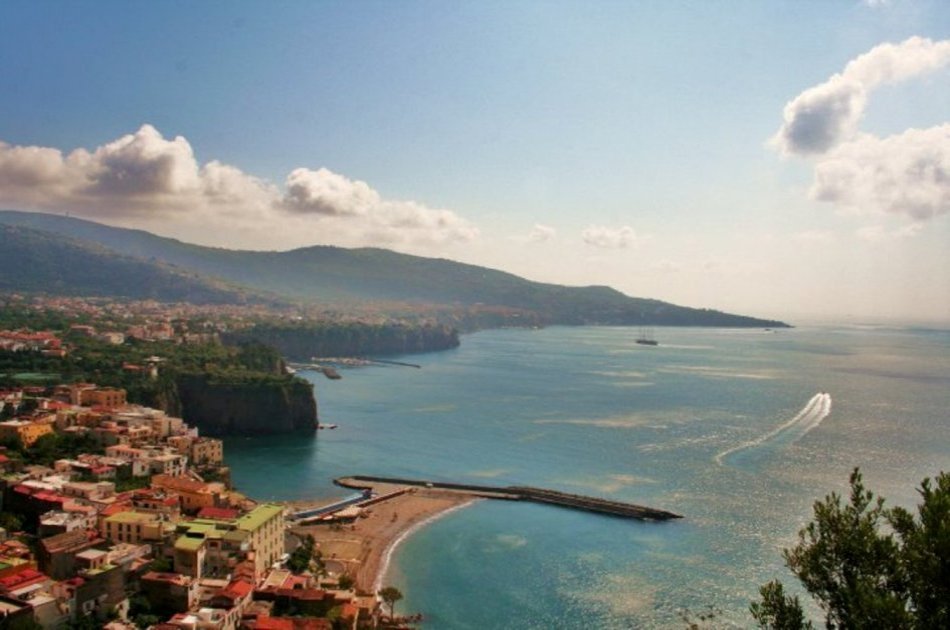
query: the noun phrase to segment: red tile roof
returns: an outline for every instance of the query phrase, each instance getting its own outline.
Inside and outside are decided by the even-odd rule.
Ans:
[[[240,516],[240,511],[233,509],[207,506],[201,509],[196,517],[217,520],[234,520]]]
[[[40,582],[48,579],[48,576],[32,568],[28,568],[15,574],[0,578],[0,589],[10,591],[34,583]]]

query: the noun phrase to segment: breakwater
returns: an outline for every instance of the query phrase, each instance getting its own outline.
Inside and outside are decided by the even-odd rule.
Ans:
[[[559,491],[523,486],[491,486],[396,478],[357,475],[335,479],[334,483],[343,487],[364,490],[378,484],[398,485],[452,491],[484,498],[534,502],[614,516],[644,520],[667,520],[683,518],[681,515],[668,511],[635,504],[582,495],[564,493]]]

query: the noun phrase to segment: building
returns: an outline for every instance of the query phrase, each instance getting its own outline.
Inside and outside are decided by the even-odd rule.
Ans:
[[[163,520],[161,515],[154,513],[124,511],[112,515],[102,520],[100,533],[104,538],[117,542],[136,545],[144,543],[160,543],[164,538],[167,523]]]
[[[158,488],[147,488],[133,491],[131,502],[136,511],[159,514],[167,521],[176,522],[180,519],[180,499],[177,493]]]
[[[42,538],[79,529],[86,529],[88,519],[85,515],[79,512],[51,511],[40,515],[38,534],[40,538]]]
[[[153,474],[174,477],[179,477],[185,474],[187,470],[188,459],[186,456],[170,451],[154,451],[147,456],[146,460]]]
[[[194,465],[220,466],[223,462],[223,443],[221,440],[207,437],[196,438],[191,444],[190,453],[190,458]]]
[[[198,581],[188,576],[175,573],[148,572],[141,579],[140,584],[141,592],[148,600],[153,610],[167,616],[172,614],[185,612],[196,606],[198,601]]]
[[[111,408],[126,406],[126,392],[124,389],[107,387],[99,387],[89,384],[74,384],[70,390],[70,402],[75,405],[79,405],[85,407],[102,407]]]
[[[163,489],[178,494],[181,501],[181,509],[187,513],[194,513],[205,507],[219,506],[225,489],[221,483],[205,483],[184,477],[159,474],[152,477],[151,484],[153,488]]]
[[[95,536],[91,536],[84,530],[74,530],[42,539],[38,548],[37,558],[40,570],[56,580],[64,580],[75,575],[78,565],[76,555],[105,541]]]
[[[54,433],[51,425],[46,423],[39,423],[26,420],[9,420],[0,423],[0,441],[15,440],[19,440],[24,447],[31,447],[41,436]]]
[[[284,525],[283,510],[281,506],[264,504],[256,507],[244,515],[231,519],[197,519],[178,524],[174,549],[174,565],[177,572],[199,578],[205,575],[219,576],[228,575],[243,557],[252,560],[255,577],[262,575],[267,568],[278,561],[284,550]]]

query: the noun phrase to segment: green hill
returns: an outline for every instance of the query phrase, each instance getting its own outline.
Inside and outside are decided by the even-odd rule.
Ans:
[[[0,290],[13,291],[41,292],[55,295],[104,296],[202,304],[239,303],[262,300],[258,294],[161,263],[120,255],[101,246],[42,231],[19,226],[0,225]]]
[[[681,325],[710,326],[781,327],[783,323],[703,309],[688,308],[656,300],[630,297],[605,286],[572,287],[534,282],[502,271],[445,260],[408,255],[377,248],[347,249],[320,245],[283,252],[238,251],[198,246],[136,230],[111,227],[84,220],[48,214],[0,211],[0,223],[28,227],[98,244],[124,255],[151,259],[260,290],[269,291],[300,300],[380,302],[392,301],[464,306],[481,305],[514,308],[535,313],[543,324]]]

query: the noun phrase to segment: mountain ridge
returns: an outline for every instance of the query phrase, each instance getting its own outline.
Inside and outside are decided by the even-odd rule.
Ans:
[[[534,313],[543,324],[684,325],[739,327],[787,327],[784,322],[731,314],[715,310],[684,307],[649,298],[630,297],[610,287],[599,285],[573,287],[531,281],[504,271],[454,261],[403,254],[380,248],[347,248],[317,245],[284,251],[250,251],[201,246],[135,229],[119,228],[67,216],[5,210],[0,212],[0,224],[16,225],[97,244],[121,255],[156,261],[232,283],[302,301],[412,302],[421,304],[470,306],[481,305],[504,307]]]

